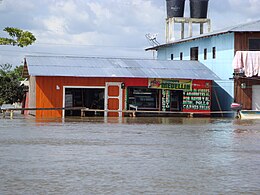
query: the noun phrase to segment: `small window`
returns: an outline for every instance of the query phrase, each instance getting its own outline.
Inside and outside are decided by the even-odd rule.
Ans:
[[[171,55],[171,60],[175,59],[174,58],[174,55],[172,53]]]
[[[207,60],[207,48],[205,48],[204,51],[204,60]]]
[[[216,47],[213,47],[212,50],[212,58],[215,59],[216,59]]]
[[[198,47],[192,47],[194,48],[190,48],[190,60],[196,60],[194,61],[198,60]]]
[[[249,38],[249,51],[260,51],[260,38]]]
[[[183,52],[180,52],[180,60],[183,60]]]

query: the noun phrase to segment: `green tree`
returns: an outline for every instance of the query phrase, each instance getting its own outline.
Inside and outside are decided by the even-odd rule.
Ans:
[[[26,86],[20,85],[20,81],[22,78],[22,71],[23,67],[22,65],[18,67],[18,66],[12,70],[12,65],[8,64],[2,64],[4,65],[0,65],[0,105],[2,105],[4,103],[11,104],[15,102],[21,101],[23,98],[25,87]]]
[[[8,33],[11,38],[6,38],[0,37],[0,45],[10,45],[22,47],[30,45],[36,41],[36,39],[34,35],[30,32],[28,31],[24,31],[20,29],[11,27],[7,27],[3,29],[5,30],[4,31]]]
[[[19,101],[21,101],[23,98],[25,87],[20,85],[20,81],[22,80],[22,74],[23,66],[16,67],[13,71],[12,69],[12,65],[8,64],[2,64],[4,65],[0,65],[0,106],[4,103],[13,103]],[[32,32],[22,30],[17,28],[9,27],[7,27],[3,30],[9,34],[10,38],[6,38],[0,37],[0,45],[11,45],[20,47],[24,47],[33,44],[36,40],[35,36],[31,33]]]

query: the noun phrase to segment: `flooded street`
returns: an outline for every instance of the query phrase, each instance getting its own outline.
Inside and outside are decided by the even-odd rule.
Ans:
[[[19,194],[23,195],[28,194],[164,194],[260,194],[260,120],[249,120],[245,121],[233,119],[188,118],[125,118],[120,120],[116,118],[94,118],[55,120],[43,120],[37,121],[33,118],[16,117],[14,120],[0,118],[0,194]]]

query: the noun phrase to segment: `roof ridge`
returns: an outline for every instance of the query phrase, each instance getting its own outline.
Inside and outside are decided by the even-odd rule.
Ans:
[[[53,58],[73,58],[78,59],[76,58],[81,59],[107,59],[111,60],[115,59],[116,61],[116,59],[125,60],[155,60],[157,59],[147,58],[137,58],[121,57],[108,57],[102,56],[104,57],[96,56],[84,56],[68,55],[57,55],[59,54],[55,55],[34,55],[28,54],[30,55],[25,55],[25,58],[44,57],[44,58],[48,57]]]
[[[260,22],[260,18],[259,20],[256,20],[248,22],[235,25],[232,27],[231,26],[229,31],[232,31],[236,29],[237,28],[246,26],[256,23]]]

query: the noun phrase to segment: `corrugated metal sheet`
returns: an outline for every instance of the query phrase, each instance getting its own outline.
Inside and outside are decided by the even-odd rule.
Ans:
[[[138,78],[166,78],[195,79],[216,80],[220,80],[220,78],[214,74],[211,70],[201,63],[197,61],[176,61],[172,60],[170,61],[162,60],[130,59],[103,58],[87,57],[79,57],[57,56],[26,56],[26,59],[28,67],[29,75],[34,76],[61,76],[84,77],[105,77]]]
[[[256,20],[258,21],[254,21],[247,23],[238,25],[230,28],[229,31],[232,32],[260,32],[260,20]]]
[[[260,20],[259,20],[251,22],[242,24],[241,24],[229,27],[219,30],[208,33],[206,33],[199,35],[186,38],[182,39],[176,40],[170,43],[158,45],[158,46],[147,48],[146,51],[151,50],[155,50],[159,48],[175,44],[184,42],[191,41],[197,39],[213,36],[217,35],[222,34],[233,32],[260,32]]]

